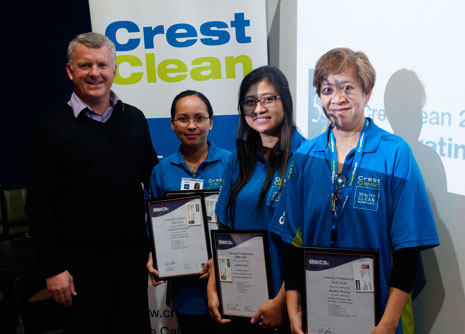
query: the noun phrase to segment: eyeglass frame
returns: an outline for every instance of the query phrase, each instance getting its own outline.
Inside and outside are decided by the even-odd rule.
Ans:
[[[336,203],[338,199],[339,195],[339,192],[345,187],[346,183],[348,180],[348,178],[341,174],[337,174],[334,179],[335,181],[334,190],[332,193],[331,200],[331,204],[330,208],[331,212],[335,213],[336,211]],[[344,181],[337,183],[337,180],[342,178],[343,180]]]
[[[245,100],[241,104],[245,114],[249,114],[253,112],[256,108],[258,103],[260,103],[263,107],[267,107],[272,106],[276,103],[278,99],[281,99],[281,96],[277,95],[269,95],[261,98],[254,99],[250,98]],[[246,106],[245,103],[250,100],[254,102],[253,106]],[[266,102],[264,100],[268,98],[272,98],[272,101]]]
[[[190,118],[186,116],[180,116],[186,118],[186,120],[182,120],[179,118],[171,120],[174,122],[176,121],[180,123],[180,125],[185,126],[189,125],[192,120],[195,123],[193,124],[199,125],[203,124],[207,119],[211,119],[213,117],[209,116],[201,115],[197,115],[192,118]]]
[[[345,186],[348,180],[348,178],[341,174],[337,174],[334,179],[335,181],[334,191],[331,193],[331,197],[330,210],[332,212],[333,220],[331,227],[330,244],[333,245],[336,243],[337,239],[337,230],[336,213],[337,209],[336,204],[340,195],[339,193]],[[338,183],[338,179],[341,179],[342,177],[343,181]]]

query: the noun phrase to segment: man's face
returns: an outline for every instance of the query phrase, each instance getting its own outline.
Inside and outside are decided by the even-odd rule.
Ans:
[[[66,66],[69,78],[73,81],[75,92],[82,100],[90,106],[103,103],[109,102],[110,96],[110,90],[116,74],[116,66],[113,61],[111,50],[106,45],[99,48],[89,48],[81,43],[77,43],[72,59],[73,61],[72,66],[68,63]]]

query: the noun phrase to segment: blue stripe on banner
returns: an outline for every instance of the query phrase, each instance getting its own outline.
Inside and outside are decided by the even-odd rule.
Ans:
[[[147,120],[152,140],[153,146],[159,157],[164,157],[173,153],[179,148],[180,142],[171,127],[170,122],[170,118],[149,118]],[[239,115],[222,115],[218,116],[214,116],[214,122],[213,127],[208,136],[208,140],[215,143],[219,147],[231,151],[235,150],[235,141],[237,128],[239,119]]]

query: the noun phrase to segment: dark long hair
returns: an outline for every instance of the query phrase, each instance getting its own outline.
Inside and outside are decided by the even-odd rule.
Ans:
[[[284,117],[280,132],[280,138],[277,144],[273,148],[267,160],[266,175],[265,181],[260,194],[259,205],[261,205],[272,182],[274,174],[278,170],[281,177],[281,183],[280,188],[275,197],[279,194],[283,186],[287,163],[289,155],[291,136],[295,128],[292,114],[293,112],[293,104],[287,79],[284,75],[278,68],[270,66],[263,66],[254,70],[244,77],[240,86],[238,101],[238,108],[240,117],[236,141],[236,148],[239,165],[239,177],[232,189],[229,199],[227,209],[229,212],[240,191],[247,183],[250,179],[255,169],[257,157],[257,151],[262,145],[260,134],[249,126],[246,121],[243,106],[244,99],[251,86],[262,81],[266,81],[271,84],[281,99],[284,111]]]

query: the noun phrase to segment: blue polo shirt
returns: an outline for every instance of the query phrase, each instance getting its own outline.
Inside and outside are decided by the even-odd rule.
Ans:
[[[274,196],[280,187],[281,181],[278,171],[274,175],[273,180],[266,194],[263,204],[259,204],[260,194],[264,184],[266,175],[266,161],[259,150],[253,175],[246,185],[242,188],[232,206],[230,214],[226,211],[231,191],[239,176],[239,163],[236,152],[234,152],[225,172],[223,186],[221,190],[216,208],[216,213],[221,223],[225,224],[235,230],[268,230],[269,225],[281,196],[274,198]],[[268,234],[270,263],[271,267],[274,296],[279,292],[283,281],[282,266],[282,255],[279,236],[269,232]],[[291,136],[290,155],[291,160],[293,153],[306,140],[296,129]],[[289,171],[289,163],[286,170]]]
[[[420,171],[409,146],[404,140],[379,128],[371,120],[367,131],[365,144],[359,169],[350,194],[343,211],[337,220],[337,240],[334,247],[343,248],[367,248],[379,250],[380,262],[380,290],[381,308],[383,313],[388,298],[391,269],[391,251],[418,246],[431,247],[439,244],[435,223]],[[289,176],[278,212],[271,224],[270,230],[280,234],[285,242],[298,246],[311,246],[330,247],[331,229],[333,218],[330,208],[330,201],[334,186],[331,181],[330,154],[328,146],[329,130],[305,144],[294,154],[293,169]],[[347,177],[351,175],[355,153],[355,148],[347,156],[341,173]],[[396,334],[403,333],[402,324],[399,324]]]
[[[173,302],[172,307],[174,311],[187,314],[205,314],[209,313],[206,290],[207,280],[202,280],[196,277],[185,277],[183,278],[177,278],[172,281]],[[181,190],[181,186],[182,178],[194,178],[192,173],[185,163],[180,148],[177,152],[163,159],[154,168],[152,172],[151,184],[152,196],[155,198],[161,198],[165,196],[165,191],[174,191]],[[209,141],[209,151],[207,157],[198,168],[196,174],[195,179],[203,179],[203,189],[218,189],[221,187],[222,177],[226,166],[231,154],[229,151],[219,148]]]

